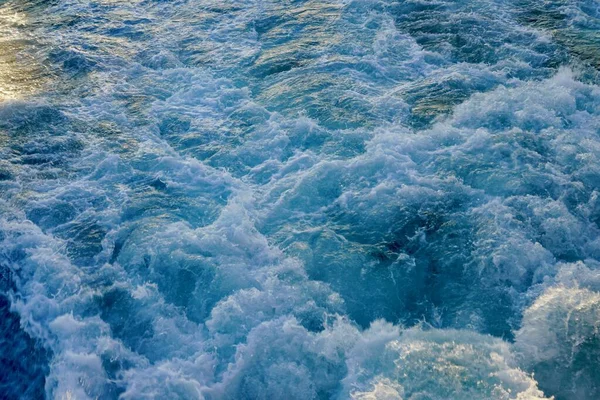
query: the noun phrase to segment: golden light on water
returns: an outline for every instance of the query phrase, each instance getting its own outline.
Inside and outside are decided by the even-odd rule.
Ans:
[[[32,37],[28,37],[26,29],[28,22],[26,14],[22,12],[16,12],[5,5],[0,7],[0,101],[22,98],[35,92],[40,88],[43,82],[43,69],[41,63],[36,59],[34,51],[36,43]]]

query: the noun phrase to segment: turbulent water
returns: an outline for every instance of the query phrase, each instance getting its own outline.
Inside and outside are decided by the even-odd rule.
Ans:
[[[600,34],[600,2],[591,0],[0,0],[0,399],[317,399],[404,400],[600,399]]]

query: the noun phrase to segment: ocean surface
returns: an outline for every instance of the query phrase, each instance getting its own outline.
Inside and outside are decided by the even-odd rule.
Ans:
[[[589,0],[0,0],[0,399],[177,399],[536,400],[598,400],[600,389],[600,2]]]

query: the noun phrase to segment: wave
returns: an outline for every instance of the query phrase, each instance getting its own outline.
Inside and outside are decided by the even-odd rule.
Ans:
[[[589,2],[547,3],[542,11],[527,2],[468,1],[312,1],[293,2],[139,1],[129,2],[71,0],[60,2],[4,2],[0,14],[22,16],[12,29],[33,39],[17,53],[36,57],[31,79],[40,84],[0,102],[0,307],[5,318],[0,327],[8,384],[0,384],[0,397],[94,398],[271,399],[287,398],[424,399],[594,399],[600,392],[596,370],[600,240],[599,165],[600,89],[590,53],[583,52],[598,13]],[[557,29],[582,30],[582,42],[557,39]],[[15,69],[31,61],[15,61]]]

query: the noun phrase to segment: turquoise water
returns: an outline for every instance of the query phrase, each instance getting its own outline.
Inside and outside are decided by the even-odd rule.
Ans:
[[[600,399],[600,115],[600,5],[594,0],[305,0],[130,0],[0,0],[0,398],[13,399],[482,399]]]

